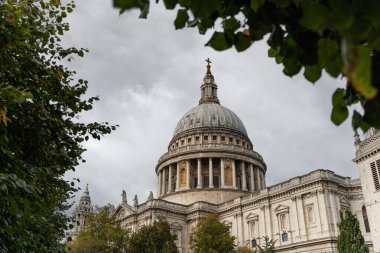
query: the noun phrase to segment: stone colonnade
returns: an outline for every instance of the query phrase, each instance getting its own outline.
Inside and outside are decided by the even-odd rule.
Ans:
[[[258,166],[246,161],[227,158],[198,158],[194,159],[189,159],[170,164],[160,169],[157,174],[158,186],[157,192],[159,197],[178,191],[196,189],[210,189],[214,188],[221,189],[233,189],[253,192],[261,189],[265,187],[265,179],[263,170]]]

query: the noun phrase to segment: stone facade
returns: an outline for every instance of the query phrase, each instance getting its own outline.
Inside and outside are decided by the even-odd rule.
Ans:
[[[262,244],[263,236],[268,236],[276,241],[276,252],[337,253],[336,244],[338,232],[339,212],[349,208],[358,218],[363,235],[372,252],[372,241],[375,245],[375,252],[379,252],[378,248],[380,227],[380,219],[376,215],[380,210],[379,194],[380,166],[379,150],[380,136],[376,135],[362,142],[356,141],[358,152],[355,160],[358,164],[362,181],[340,176],[331,171],[320,169],[269,187],[266,186],[265,177],[267,167],[261,155],[255,151],[242,122],[237,115],[227,108],[220,105],[217,95],[217,87],[209,65],[201,87],[201,97],[199,105],[189,111],[178,123],[172,139],[169,143],[167,152],[161,156],[155,169],[157,176],[157,198],[151,193],[143,204],[138,204],[136,197],[132,206],[128,202],[123,191],[121,203],[117,206],[114,214],[125,228],[134,231],[159,219],[165,219],[170,225],[171,231],[177,235],[177,246],[181,253],[190,252],[189,239],[192,229],[201,218],[211,212],[218,212],[221,222],[225,223],[236,238],[236,245],[253,248]],[[378,174],[374,184],[374,170]],[[376,168],[371,170],[373,162]]]
[[[362,142],[357,134],[355,137],[356,157],[353,161],[358,164],[359,173],[362,185],[364,200],[363,212],[367,214],[367,225],[366,230],[371,232],[371,235],[374,247],[376,253],[380,252],[380,217],[379,213],[380,209],[380,131],[371,130]]]

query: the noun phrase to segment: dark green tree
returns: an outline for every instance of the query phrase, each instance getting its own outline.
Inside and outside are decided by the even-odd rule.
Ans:
[[[235,247],[234,243],[235,237],[230,235],[229,228],[218,220],[218,213],[211,213],[204,218],[199,221],[190,235],[190,247],[193,253],[229,253],[233,252]]]
[[[338,237],[337,243],[338,253],[351,253],[353,252],[358,253],[368,253],[369,251],[368,247],[366,244],[361,232],[359,222],[355,215],[354,216],[350,210],[346,210],[343,214],[343,212],[340,213],[340,222],[338,225],[340,233]]]
[[[249,247],[243,246],[244,247],[240,246],[236,248],[234,252],[235,253],[256,253],[256,251],[248,248]]]
[[[366,132],[370,126],[380,129],[380,77],[379,73],[380,63],[380,19],[378,14],[380,10],[380,1],[376,0],[274,0],[248,0],[238,1],[216,0],[163,0],[165,8],[169,10],[178,10],[174,24],[176,29],[181,29],[185,27],[197,28],[200,34],[204,34],[210,29],[215,31],[206,45],[220,51],[234,47],[239,52],[246,50],[257,41],[266,39],[269,46],[268,56],[274,58],[277,64],[283,64],[283,73],[289,77],[296,75],[302,71],[307,80],[314,83],[320,78],[323,70],[336,79],[344,77],[347,81],[347,86],[336,90],[332,97],[332,106],[331,121],[337,125],[341,124],[349,115],[348,107],[357,103],[363,110],[354,110],[352,116],[352,125],[354,129],[360,128]],[[119,8],[121,13],[133,9],[141,9],[140,18],[146,18],[149,11],[150,0],[113,0],[114,6]]]
[[[271,239],[267,236],[263,236],[264,242],[262,246],[258,246],[258,253],[274,253],[275,244],[276,240]]]
[[[0,252],[59,252],[64,248],[60,245],[68,219],[64,213],[69,207],[67,201],[76,190],[74,182],[68,182],[62,178],[66,172],[74,169],[82,160],[81,156],[84,151],[83,144],[90,137],[100,139],[101,135],[111,132],[114,127],[106,124],[92,123],[86,124],[80,122],[79,115],[84,111],[91,110],[96,97],[83,98],[87,88],[87,81],[74,79],[75,72],[64,66],[63,62],[84,54],[85,49],[64,48],[60,45],[61,35],[70,28],[63,20],[72,11],[75,5],[71,2],[63,6],[59,0],[1,0],[0,5]]]
[[[98,209],[95,213],[89,215],[86,219],[86,226],[79,233],[74,241],[68,242],[67,247],[68,251],[74,253],[120,253],[127,252],[130,233],[129,230],[123,229],[118,221],[112,215],[112,210],[109,205]]]
[[[175,243],[177,236],[171,234],[169,224],[165,221],[161,221],[153,222],[153,225],[145,226],[141,228],[136,232],[131,235],[130,239],[129,248],[129,252],[150,253],[178,253],[177,247]]]

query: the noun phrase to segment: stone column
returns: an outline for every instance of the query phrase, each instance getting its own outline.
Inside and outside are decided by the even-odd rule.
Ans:
[[[165,192],[166,184],[166,172],[165,168],[162,168],[162,183],[161,187],[162,185],[161,191],[162,195],[165,195],[166,191]]]
[[[250,163],[249,166],[250,178],[250,182],[251,192],[255,191],[254,190],[254,175],[253,164]]]
[[[190,161],[188,160],[186,160],[186,189],[190,189]]]
[[[225,178],[224,165],[224,161],[222,157],[220,160],[221,177],[221,188],[224,188],[225,186]]]
[[[256,172],[255,174],[257,181],[256,179],[257,185],[257,190],[259,190],[260,192],[261,188],[260,183],[260,179],[259,174],[260,172],[258,168],[255,168]]]
[[[214,188],[213,181],[213,167],[212,158],[209,158],[209,188]]]
[[[169,167],[169,174],[168,185],[168,189],[167,193],[171,193],[172,191],[172,164],[170,164]]]
[[[179,191],[179,185],[180,181],[179,183],[180,177],[179,169],[180,165],[179,167],[179,162],[177,162],[176,167],[177,168],[176,173],[176,187],[175,191]]]
[[[245,167],[245,163],[243,160],[241,164],[242,178],[242,190],[247,190],[246,175]]]
[[[158,171],[157,176],[157,196],[160,197],[161,195],[161,173],[162,172]]]
[[[236,174],[235,161],[236,160],[232,159],[232,174],[233,184],[233,188],[235,189],[237,188],[236,183]]]
[[[201,160],[199,157],[197,160],[197,187],[198,189],[202,188],[201,168]]]

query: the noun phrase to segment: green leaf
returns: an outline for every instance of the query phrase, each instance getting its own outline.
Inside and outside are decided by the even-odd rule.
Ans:
[[[139,14],[139,18],[144,19],[146,19],[149,13],[150,6],[149,2],[146,4],[145,4],[141,11],[140,16]]]
[[[314,83],[319,80],[319,79],[321,76],[321,68],[315,65],[312,66],[308,65],[305,67],[304,75],[307,80],[313,83]]]
[[[340,88],[338,88],[334,93],[332,97],[332,103],[333,107],[331,115],[331,120],[335,125],[339,125],[343,122],[345,121],[349,114],[349,112],[345,103],[344,96],[344,89]]]
[[[352,10],[351,3],[346,2],[342,3],[337,6],[333,10],[331,15],[330,16],[332,25],[338,29],[338,30],[342,31],[350,27],[353,23],[355,19],[355,12],[356,11]]]
[[[307,28],[313,31],[319,32],[323,31],[326,27],[327,26],[329,10],[324,6],[320,4],[316,3],[312,3],[308,5],[303,9],[303,16],[300,21],[300,24],[306,28]]]
[[[269,1],[276,5],[276,7],[280,8],[284,8],[288,6],[291,2],[291,0],[271,0]]]
[[[166,9],[170,10],[174,9],[178,2],[178,0],[163,0],[164,4]]]
[[[120,9],[120,14],[124,13],[127,10],[135,9],[140,7],[140,4],[138,0],[113,0],[113,6]]]
[[[227,40],[225,34],[226,33],[218,32],[214,32],[213,36],[211,38],[206,44],[208,46],[210,46],[216,50],[219,51],[225,50],[231,47],[231,45]]]
[[[241,32],[238,32],[235,36],[235,47],[238,52],[244,51],[245,50],[252,44],[249,36],[246,35]]]
[[[223,25],[225,31],[226,30],[234,31],[240,28],[240,23],[236,18],[232,17],[232,18],[226,19],[223,21]]]
[[[79,56],[82,57],[84,56],[84,52],[81,50],[79,50],[78,53]]]
[[[320,67],[325,68],[328,73],[333,76],[336,77],[341,73],[342,69],[342,62],[340,54],[340,49],[338,44],[336,41],[329,39],[320,39],[318,42],[318,62],[320,66]]]
[[[264,4],[266,0],[251,0],[250,5],[251,9],[255,11],[256,11]]]
[[[355,46],[351,44],[347,46],[347,50],[344,50],[345,56],[346,61],[345,62],[344,71],[350,82],[356,91],[363,95],[366,99],[370,99],[374,98],[377,94],[378,90],[372,85],[372,80],[371,71],[372,67],[371,54],[371,50],[367,47],[359,45],[360,46]]]
[[[186,9],[181,9],[179,10],[178,11],[177,16],[174,22],[176,30],[177,29],[183,29],[181,28],[185,27],[187,20],[188,22],[189,16]]]

